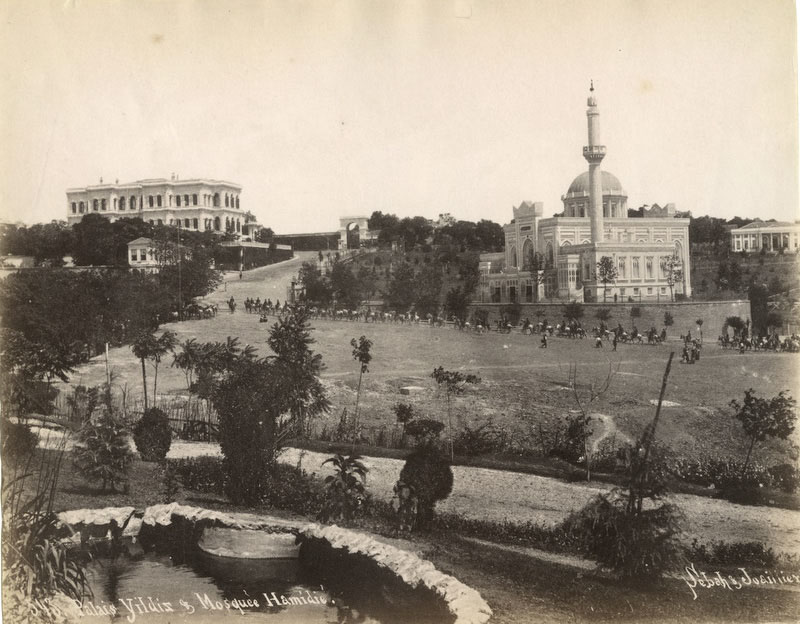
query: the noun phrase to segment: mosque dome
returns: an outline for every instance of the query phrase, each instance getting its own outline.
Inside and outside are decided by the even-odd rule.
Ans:
[[[617,177],[608,171],[602,170],[602,195],[628,196]],[[590,191],[589,173],[586,171],[576,177],[571,184],[566,194],[566,197],[588,195]]]

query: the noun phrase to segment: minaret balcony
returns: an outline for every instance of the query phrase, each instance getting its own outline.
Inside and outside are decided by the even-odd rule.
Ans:
[[[606,154],[606,146],[596,146],[583,146],[583,152],[584,158],[589,161],[601,161]]]

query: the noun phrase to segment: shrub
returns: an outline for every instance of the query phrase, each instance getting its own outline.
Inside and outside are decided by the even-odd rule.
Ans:
[[[322,462],[323,464],[332,463],[336,473],[325,478],[325,503],[319,515],[319,519],[324,522],[331,521],[348,521],[352,519],[366,499],[365,484],[366,474],[368,470],[360,460],[361,456],[355,455],[344,457],[340,453]]]
[[[468,426],[454,437],[453,447],[456,454],[465,455],[470,457],[498,452],[504,449],[507,444],[507,437],[505,432],[495,427],[491,422],[487,422],[472,429]]]
[[[701,544],[695,539],[687,550],[687,555],[691,561],[710,565],[737,566],[743,565],[756,567],[773,568],[779,564],[779,557],[773,550],[758,542],[713,542],[709,545]]]
[[[78,443],[73,449],[73,461],[76,468],[89,482],[101,482],[103,491],[109,485],[113,491],[117,483],[124,482],[127,490],[127,474],[132,455],[129,443],[129,432],[120,419],[108,409],[104,409],[97,421],[86,423],[77,434]]]
[[[415,442],[420,445],[425,444],[433,444],[436,439],[444,429],[444,423],[430,419],[419,419],[408,422],[405,426],[405,433],[415,438]]]
[[[570,515],[559,527],[579,544],[584,553],[595,560],[602,566],[610,569],[621,578],[628,580],[651,580],[658,577],[665,571],[677,568],[683,562],[682,551],[677,539],[678,529],[678,512],[676,507],[668,503],[634,514],[628,512],[626,499],[613,492],[609,494],[600,494],[580,510]]]
[[[433,518],[435,505],[437,501],[445,499],[451,493],[453,482],[453,476],[450,464],[447,460],[434,446],[424,445],[415,450],[407,457],[406,462],[400,473],[400,481],[412,488],[417,498],[417,510],[416,527],[423,528],[427,526]]]
[[[211,456],[198,457],[168,460],[168,469],[174,471],[184,488],[198,492],[220,494],[225,492],[227,478],[222,458]]]
[[[794,493],[800,483],[800,472],[797,467],[788,463],[774,465],[768,469],[773,481],[773,485],[788,493]]]
[[[325,504],[325,491],[322,480],[309,475],[299,467],[283,464],[275,464],[266,477],[261,502],[271,507],[281,509],[308,516],[318,516]]]
[[[0,423],[2,438],[2,446],[1,455],[3,460],[14,464],[30,457],[35,450],[38,444],[38,435],[31,431],[30,427],[23,423],[13,422],[4,417]]]
[[[144,461],[154,462],[163,461],[166,457],[171,445],[172,434],[166,414],[158,408],[153,407],[146,410],[141,418],[133,428],[133,436],[137,450]]]

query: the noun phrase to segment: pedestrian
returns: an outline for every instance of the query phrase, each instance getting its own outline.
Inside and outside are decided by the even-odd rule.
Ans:
[[[540,348],[547,348],[548,344],[548,338],[546,333],[543,333],[541,341]]]
[[[613,338],[612,343],[613,347],[612,351],[617,351],[618,337],[617,331],[613,333]]]
[[[596,337],[595,346],[597,348],[601,348],[603,347],[602,338],[599,336]]]

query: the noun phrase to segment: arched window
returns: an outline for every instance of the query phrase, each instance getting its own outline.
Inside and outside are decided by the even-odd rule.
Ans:
[[[546,245],[546,265],[549,269],[553,266],[554,262],[554,251],[553,247],[552,242],[548,241]]]
[[[237,232],[241,232],[241,226],[240,221],[238,218],[236,221],[236,230]]]
[[[213,197],[213,206],[215,207],[219,207],[220,205],[220,198],[219,193],[215,193]]]
[[[154,225],[154,220],[152,219],[150,219],[149,222],[150,225]]]
[[[77,212],[77,206],[76,202],[72,202],[71,205],[71,209],[73,214],[76,214]]]
[[[104,211],[107,209],[107,201],[104,197],[102,200],[101,198],[101,210]]]
[[[214,220],[214,229],[215,231],[219,231],[220,229],[220,219],[219,217],[215,217]],[[216,200],[216,195],[215,198]]]
[[[190,195],[186,194],[184,196],[184,205],[189,206],[189,196]]]
[[[187,230],[188,229],[191,227],[191,223],[189,218],[185,218],[184,221],[184,226]]]
[[[523,244],[523,252],[522,261],[523,269],[530,270],[532,265],[533,255],[533,247],[531,239],[526,239]]]
[[[177,208],[181,206],[181,197],[180,195],[176,195],[175,198]]]
[[[79,201],[79,211],[81,214],[83,213],[85,208],[84,203],[82,200],[80,203]]]
[[[148,195],[148,205],[151,209],[154,205],[154,199],[152,195]]]
[[[94,199],[92,203],[93,211],[98,211],[98,200],[96,199]]]
[[[117,210],[118,203],[118,199],[116,197],[114,198],[113,199],[113,209],[116,210]]]
[[[119,210],[123,211],[125,208],[126,198],[124,197],[120,197],[119,200]]]
[[[197,206],[198,204],[198,196],[197,194],[193,194],[192,197],[192,202],[194,206]]]
[[[199,223],[198,218],[194,218],[192,223],[193,227],[193,229],[197,230],[199,225]]]
[[[236,204],[235,206],[237,209],[240,208],[240,203],[239,196],[237,196],[236,199]]]
[[[130,199],[130,208],[131,210],[135,210],[137,205],[136,202],[136,198],[135,196],[131,196]]]
[[[509,262],[511,267],[515,268],[518,267],[517,252],[516,246],[512,246],[510,249]]]
[[[225,207],[229,207],[229,197],[227,193],[226,192],[224,201],[225,203]]]
[[[156,203],[158,207],[161,207],[162,205],[162,197],[160,194],[156,196]]]
[[[162,224],[163,226],[163,222],[162,219],[158,219],[157,221],[157,225],[161,226]]]

